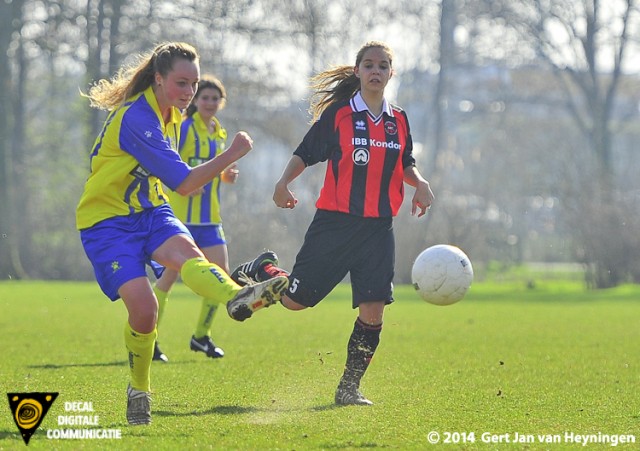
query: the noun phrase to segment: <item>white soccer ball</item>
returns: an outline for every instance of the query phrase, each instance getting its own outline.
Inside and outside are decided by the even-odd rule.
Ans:
[[[473,280],[473,268],[467,255],[459,248],[451,245],[441,244],[427,248],[418,255],[412,267],[412,282],[415,289],[425,301],[435,305],[449,305],[460,301],[465,295]]]

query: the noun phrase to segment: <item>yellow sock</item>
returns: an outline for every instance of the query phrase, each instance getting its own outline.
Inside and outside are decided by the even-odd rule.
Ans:
[[[197,338],[201,338],[205,336],[210,336],[212,322],[216,312],[217,312],[217,305],[210,302],[207,298],[203,298],[202,301],[200,314],[198,320],[196,327],[195,336]]]
[[[130,370],[131,386],[133,389],[150,392],[150,369],[152,360],[154,345],[157,335],[157,330],[155,329],[150,333],[144,334],[134,331],[131,327],[128,322],[126,322],[124,334],[126,347],[128,352],[128,357]]]
[[[153,290],[158,302],[158,309],[157,324],[158,328],[163,317],[166,306],[168,302],[170,291],[166,292],[161,290],[156,286],[154,285]]]
[[[217,265],[201,258],[193,258],[185,262],[180,271],[181,277],[184,284],[197,294],[207,299],[213,306],[231,300],[242,288],[237,284]]]

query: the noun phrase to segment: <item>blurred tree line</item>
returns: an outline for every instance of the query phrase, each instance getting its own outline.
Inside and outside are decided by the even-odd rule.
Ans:
[[[508,265],[529,261],[584,263],[590,287],[605,287],[640,281],[640,186],[636,148],[639,131],[640,12],[636,0],[410,0],[357,2],[353,0],[231,0],[137,0],[129,3],[122,0],[8,0],[0,3],[0,109],[0,278],[91,279],[92,273],[75,229],[75,207],[88,173],[88,154],[105,114],[91,109],[79,94],[100,78],[110,77],[121,65],[164,40],[182,40],[194,44],[200,52],[202,71],[215,73],[227,86],[228,104],[219,116],[228,131],[247,130],[255,140],[254,151],[240,162],[241,177],[236,185],[224,190],[223,216],[232,265],[247,260],[263,248],[274,248],[287,268],[292,264],[314,210],[313,204],[323,178],[323,167],[310,168],[292,187],[301,201],[293,212],[275,208],[271,199],[273,184],[309,126],[307,81],[310,75],[334,64],[353,64],[357,50],[368,39],[386,40],[395,51],[395,72],[387,96],[407,110],[412,127],[418,164],[431,183],[437,199],[427,219],[411,218],[407,202],[396,219],[397,283],[408,281],[412,261],[425,246],[444,242],[456,244],[468,253],[478,271],[492,260]]]

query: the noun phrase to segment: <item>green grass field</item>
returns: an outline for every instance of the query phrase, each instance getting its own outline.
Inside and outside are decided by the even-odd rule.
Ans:
[[[200,301],[182,285],[176,287],[160,331],[160,342],[171,360],[168,364],[153,362],[153,425],[129,427],[125,419],[127,368],[123,344],[124,306],[108,302],[94,283],[0,282],[0,341],[2,348],[0,383],[3,392],[56,392],[60,394],[28,445],[32,449],[280,449],[285,450],[387,448],[396,449],[578,449],[582,445],[568,440],[564,434],[632,435],[637,442],[624,448],[640,447],[640,286],[625,286],[612,290],[586,292],[578,280],[540,280],[529,290],[520,278],[476,282],[462,303],[440,308],[420,301],[409,285],[396,287],[396,302],[387,309],[381,344],[361,387],[374,407],[335,407],[332,398],[345,360],[346,344],[356,314],[350,307],[350,288],[345,284],[313,310],[290,312],[277,305],[260,312],[244,323],[235,323],[222,312],[214,319],[214,339],[227,351],[224,359],[212,360],[190,351],[188,345]],[[66,440],[47,438],[48,431],[68,429],[119,429],[121,439]],[[6,400],[0,412],[0,449],[25,449]],[[59,426],[59,415],[98,415],[99,426]],[[65,412],[65,402],[92,402],[94,413]],[[517,435],[536,438],[533,444],[513,443]],[[439,433],[440,443],[430,445],[431,431]],[[589,444],[588,449],[610,449],[610,444]]]

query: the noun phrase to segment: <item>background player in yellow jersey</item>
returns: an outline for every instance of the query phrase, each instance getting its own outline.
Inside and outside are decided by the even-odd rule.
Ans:
[[[237,182],[238,172],[235,164],[223,171],[204,187],[185,196],[175,193],[170,193],[170,203],[175,214],[187,227],[207,259],[229,273],[228,252],[220,212],[220,194],[221,182],[229,184]],[[194,167],[215,157],[224,151],[228,134],[215,116],[226,105],[226,91],[222,82],[212,75],[204,75],[198,83],[198,89],[187,110],[181,127],[179,149],[180,156],[189,166]],[[225,356],[223,350],[215,345],[211,338],[211,325],[218,306],[203,297],[201,309],[195,332],[190,341],[190,347],[193,351],[204,352],[208,357],[217,358]],[[159,303],[158,324],[161,322],[172,286],[178,278],[178,271],[166,269],[156,283],[154,290]],[[160,349],[157,340],[152,359],[165,362],[169,359]]]
[[[90,172],[76,211],[76,221],[85,251],[94,268],[96,278],[103,292],[114,302],[121,297],[129,315],[124,330],[124,340],[128,355],[130,381],[127,390],[127,419],[130,424],[147,424],[151,422],[150,395],[150,370],[155,339],[158,304],[144,266],[153,261],[179,272],[185,284],[197,294],[218,303],[241,299],[270,301],[289,284],[286,279],[273,283],[257,284],[242,288],[230,279],[226,272],[217,265],[209,262],[195,244],[189,231],[174,215],[162,185],[184,195],[199,189],[252,149],[252,140],[245,132],[239,132],[228,149],[218,157],[192,168],[182,161],[177,151],[180,134],[181,110],[187,107],[195,93],[200,76],[199,55],[190,44],[173,42],[160,45],[146,55],[141,55],[133,66],[123,68],[110,80],[103,79],[92,86],[87,95],[92,105],[110,112],[90,154]]]

